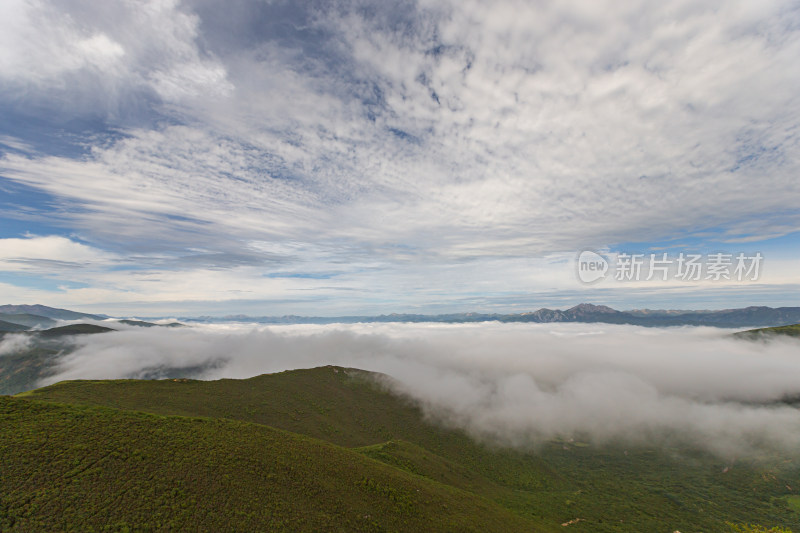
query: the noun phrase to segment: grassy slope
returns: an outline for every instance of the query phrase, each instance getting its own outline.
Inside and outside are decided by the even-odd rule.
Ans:
[[[583,520],[569,526],[571,531],[722,531],[726,520],[798,527],[800,516],[788,507],[786,497],[796,492],[798,469],[794,463],[785,463],[783,469],[758,467],[739,462],[723,473],[727,464],[707,455],[686,451],[678,458],[674,451],[614,447],[600,448],[573,443],[550,443],[533,454],[493,449],[475,443],[461,432],[445,430],[427,422],[417,407],[380,389],[364,372],[329,367],[254,377],[247,380],[194,381],[188,380],[138,381],[130,380],[65,382],[25,395],[31,398],[99,405],[158,413],[243,420],[273,426],[350,447],[358,447],[363,454],[400,469],[489,498],[522,516],[552,525],[579,518]]]
[[[532,524],[485,499],[388,466],[349,450],[310,438],[255,424],[230,420],[161,416],[96,407],[74,406],[0,397],[0,456],[4,461],[0,474],[0,530],[39,531],[74,530],[84,531],[173,529],[199,531],[536,531]]]
[[[800,337],[800,324],[795,324],[793,325],[756,329],[739,332],[734,334],[737,337],[751,340],[766,339],[775,336],[779,336]]]

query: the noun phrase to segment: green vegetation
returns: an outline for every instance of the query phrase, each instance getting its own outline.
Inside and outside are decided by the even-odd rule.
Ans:
[[[788,506],[793,510],[798,513],[800,513],[800,495],[791,495],[786,498]]]
[[[350,450],[288,432],[239,421],[160,416],[102,408],[72,406],[0,397],[0,454],[4,462],[0,477],[0,531],[141,531],[164,530],[209,531],[535,531],[532,524],[484,498],[395,469]]]
[[[734,336],[748,340],[767,340],[771,338],[783,336],[794,337],[800,337],[800,324],[754,329],[735,333]]]
[[[767,528],[763,526],[748,524],[729,524],[731,532],[736,533],[792,533],[791,529],[775,526],[777,527]]]
[[[727,462],[697,450],[613,445],[600,446],[572,441],[549,442],[524,452],[479,444],[461,431],[447,429],[427,419],[416,405],[388,392],[374,374],[352,369],[324,367],[260,376],[245,380],[200,381],[180,379],[152,381],[123,380],[63,382],[18,396],[15,401],[53,402],[63,410],[65,404],[105,407],[106,417],[149,412],[165,426],[203,416],[204,422],[268,432],[277,427],[296,439],[298,433],[318,440],[312,441],[349,454],[340,467],[342,471],[356,468],[355,456],[416,482],[445,489],[451,494],[475,498],[470,505],[482,505],[481,509],[502,509],[520,523],[505,522],[504,531],[530,531],[537,523],[540,530],[603,531],[726,531],[752,523],[773,527],[800,528],[800,514],[792,510],[800,467],[790,458],[764,458],[759,462]],[[416,501],[404,482],[362,473],[331,483],[332,491],[358,489],[358,494],[389,501],[398,516],[431,520],[435,526],[451,519]],[[228,451],[230,468],[251,460],[252,450],[217,442]],[[393,519],[374,527],[392,530],[413,530],[411,523]],[[482,511],[472,510],[461,516],[466,524],[477,524]],[[284,461],[317,461],[296,452]],[[357,505],[354,499],[339,503],[340,510]],[[60,432],[48,431],[49,439],[58,444]],[[242,483],[260,483],[233,476]],[[206,450],[195,454],[205,461]],[[19,476],[31,475],[24,467]],[[327,527],[316,523],[310,530]],[[451,511],[455,503],[444,503]],[[139,447],[133,439],[131,449]]]

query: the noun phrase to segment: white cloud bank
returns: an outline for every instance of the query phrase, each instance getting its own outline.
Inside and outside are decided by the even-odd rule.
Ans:
[[[59,236],[29,236],[25,238],[16,238],[0,239],[0,270],[9,271],[39,271],[47,273],[69,269],[76,269],[105,266],[115,263],[119,259],[112,254],[72,240],[68,238]]]
[[[0,341],[0,357],[6,355],[11,355],[25,351],[32,345],[31,337],[27,335],[22,335],[6,334]]]
[[[800,395],[800,343],[792,339],[763,345],[731,339],[728,331],[704,328],[654,329],[620,326],[575,324],[543,325],[486,323],[469,325],[393,324],[263,327],[236,325],[126,331],[83,338],[81,348],[64,358],[55,375],[45,380],[157,377],[170,368],[185,368],[188,376],[205,379],[240,378],[290,369],[332,364],[383,372],[395,379],[390,387],[417,400],[434,420],[465,429],[476,436],[505,445],[525,447],[558,436],[585,438],[600,442],[618,439],[628,442],[691,442],[728,457],[767,448],[795,454],[800,447],[800,410],[773,402]]]

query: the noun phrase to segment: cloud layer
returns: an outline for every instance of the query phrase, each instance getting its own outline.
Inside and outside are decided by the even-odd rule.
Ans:
[[[796,453],[800,442],[800,410],[779,402],[800,395],[796,377],[800,371],[797,340],[761,344],[732,340],[728,332],[706,328],[656,329],[601,325],[530,325],[489,323],[472,325],[390,324],[266,327],[247,325],[205,326],[197,328],[132,330],[83,338],[79,349],[65,357],[48,383],[66,379],[155,378],[182,368],[185,375],[205,379],[244,378],[263,373],[333,364],[382,372],[393,378],[385,383],[394,391],[415,398],[434,421],[465,429],[478,438],[508,446],[527,447],[554,437],[635,443],[692,443],[728,457],[767,450]]]
[[[0,9],[0,111],[17,118],[5,121],[0,173],[5,179],[49,194],[51,204],[30,206],[45,220],[58,222],[97,247],[131,257],[131,265],[160,274],[173,270],[236,268],[244,262],[266,272],[346,272],[352,275],[328,283],[347,289],[372,283],[352,283],[365,272],[383,271],[397,297],[441,267],[469,279],[470,269],[491,270],[492,262],[510,262],[626,243],[687,238],[706,243],[787,235],[800,229],[799,140],[800,13],[795,2],[585,2],[408,2],[392,7],[365,2],[220,4],[161,0],[96,5],[80,1],[12,0]],[[55,150],[26,128],[41,122],[72,150]],[[554,287],[546,282],[516,279],[532,291]]]

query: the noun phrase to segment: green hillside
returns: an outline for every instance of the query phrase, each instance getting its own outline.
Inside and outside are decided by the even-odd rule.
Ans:
[[[789,337],[800,337],[800,324],[754,329],[735,333],[734,336],[749,340],[765,340],[774,337],[788,336]]]
[[[0,397],[0,457],[4,458],[0,486],[0,531],[151,531],[156,530],[221,531],[542,531],[532,524],[485,499],[388,466],[352,451],[310,438],[259,425],[230,420],[159,416],[104,408],[71,406]]]
[[[194,381],[190,380],[137,381],[129,380],[64,382],[21,395],[17,398],[113,407],[126,411],[140,410],[160,415],[200,416],[218,420],[234,420],[287,430],[350,448],[399,471],[465,492],[502,506],[519,517],[550,527],[569,527],[571,531],[727,531],[729,522],[800,528],[800,514],[789,506],[796,501],[800,467],[790,458],[765,458],[758,464],[739,461],[731,464],[696,450],[609,445],[601,447],[579,442],[551,442],[525,452],[480,445],[460,431],[444,429],[427,420],[414,404],[389,393],[379,385],[375,375],[352,369],[324,367],[260,376],[245,380]]]

